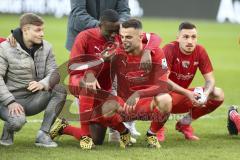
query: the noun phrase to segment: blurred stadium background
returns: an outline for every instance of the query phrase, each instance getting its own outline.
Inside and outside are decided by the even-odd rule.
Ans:
[[[227,109],[232,104],[240,105],[240,89],[239,85],[240,73],[240,45],[238,42],[240,35],[240,0],[175,0],[130,0],[130,5],[132,9],[131,14],[140,18],[143,22],[145,32],[152,32],[156,33],[163,38],[163,42],[161,46],[175,39],[178,25],[183,21],[191,21],[197,25],[199,36],[199,43],[205,46],[213,63],[215,71],[216,85],[224,89],[226,98],[224,104],[217,110],[213,113],[200,119],[192,124],[196,133],[201,139],[199,142],[192,142],[186,141],[182,135],[174,130],[176,120],[180,117],[176,115],[172,115],[166,126],[166,140],[159,151],[146,148],[144,138],[149,122],[137,122],[137,128],[141,131],[142,135],[135,146],[126,150],[120,150],[117,144],[107,142],[107,135],[105,144],[92,151],[84,151],[80,149],[77,141],[70,137],[65,136],[58,140],[59,147],[54,149],[38,148],[34,146],[36,133],[40,126],[41,114],[28,118],[28,122],[20,132],[16,134],[14,146],[8,147],[0,146],[0,160],[13,159],[91,159],[185,159],[183,160],[192,159],[239,159],[239,150],[240,136],[229,137],[226,127]],[[65,48],[67,17],[70,10],[69,0],[0,0],[0,37],[6,37],[10,34],[10,30],[18,27],[18,19],[21,13],[28,12],[33,12],[41,14],[45,20],[45,39],[52,43],[57,61],[61,69],[61,75],[67,79],[64,64],[68,61],[69,54]],[[71,114],[67,113],[74,119],[76,118],[77,107],[72,102],[72,96],[68,96],[69,103],[65,106],[65,111],[71,110]],[[202,76],[198,73],[192,86],[201,86],[203,82]],[[0,133],[4,122],[0,121]],[[78,122],[71,123],[78,125]]]

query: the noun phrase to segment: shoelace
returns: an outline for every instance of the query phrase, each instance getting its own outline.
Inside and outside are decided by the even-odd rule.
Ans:
[[[157,143],[157,138],[156,140],[155,136],[151,136],[148,138],[150,138],[153,144]]]
[[[84,142],[89,143],[90,143],[90,139],[86,137],[86,138],[83,139]]]

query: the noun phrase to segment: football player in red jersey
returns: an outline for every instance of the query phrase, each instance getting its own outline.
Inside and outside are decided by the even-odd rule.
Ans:
[[[1,38],[0,36],[0,43],[6,40],[5,38]]]
[[[93,121],[95,120],[92,109],[102,105],[100,101],[96,100],[97,98],[96,90],[100,91],[105,91],[100,99],[105,99],[110,93],[111,87],[110,68],[110,64],[108,61],[104,61],[104,63],[100,63],[102,58],[101,56],[106,49],[106,44],[115,43],[117,46],[121,43],[118,35],[119,29],[119,16],[116,11],[108,9],[104,12],[100,19],[101,22],[99,27],[90,29],[80,32],[76,39],[71,51],[69,66],[70,70],[69,71],[70,76],[69,85],[70,92],[79,99],[80,103],[79,109],[80,113],[80,118],[81,128],[77,128],[69,125],[62,125],[65,128],[61,130],[61,134],[66,134],[71,135],[80,140],[80,147],[85,148],[81,146],[89,146],[85,149],[92,149],[92,139],[95,144],[102,144],[104,139],[106,128]],[[157,35],[151,34],[148,41],[146,33],[142,41],[147,44],[144,50],[143,58],[146,57],[151,54],[150,51],[154,48],[159,46],[161,40]],[[71,66],[80,60],[82,60],[86,64],[88,59],[91,61],[88,64],[78,68],[85,68],[85,70],[77,70],[71,69]],[[61,125],[65,121],[59,120],[60,125],[58,123],[54,126],[62,126]],[[82,142],[86,141],[85,140],[91,143],[85,145],[81,145],[81,141]],[[52,133],[56,133],[59,127],[54,130],[53,128]],[[99,65],[94,66],[94,62]],[[147,67],[143,67],[144,69],[148,69]],[[89,69],[88,66],[93,66]]]
[[[173,91],[171,94],[173,100],[173,104],[171,113],[177,114],[180,113],[189,113],[178,121],[176,125],[176,130],[183,133],[186,139],[191,140],[199,140],[199,138],[193,133],[193,129],[190,125],[192,121],[197,119],[202,116],[212,112],[223,103],[224,99],[224,94],[223,90],[215,86],[215,81],[212,64],[204,47],[197,44],[197,38],[198,38],[196,26],[193,24],[188,22],[184,22],[179,25],[179,29],[178,33],[177,40],[170,43],[164,46],[163,50],[165,54],[170,72],[169,77],[169,83],[171,83],[173,87]],[[204,87],[198,87],[194,89],[187,89],[195,76],[197,69],[199,69],[205,81]],[[163,142],[164,138],[164,127],[158,133],[158,140]]]
[[[135,19],[130,19],[130,20],[123,22],[120,29],[120,34],[122,42],[122,46],[116,50],[116,55],[112,58],[111,65],[111,75],[112,79],[116,79],[116,83],[117,97],[113,98],[109,103],[103,105],[102,110],[104,118],[108,117],[108,118],[120,115],[120,119],[123,121],[140,120],[152,120],[151,125],[146,135],[147,142],[150,147],[159,148],[160,144],[157,140],[156,133],[164,124],[168,118],[171,108],[172,100],[168,92],[168,85],[167,80],[168,72],[166,60],[162,50],[158,47],[152,50],[153,54],[151,54],[152,62],[152,69],[148,71],[139,68],[145,45],[142,42],[142,25],[140,21]],[[127,129],[119,128],[120,122],[118,125],[115,123],[116,128],[121,134],[120,146],[124,148],[130,144],[129,138],[130,136]]]

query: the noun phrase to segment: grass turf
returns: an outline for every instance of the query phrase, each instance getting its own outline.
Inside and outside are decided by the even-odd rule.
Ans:
[[[36,133],[40,126],[40,122],[33,122],[33,120],[42,118],[42,113],[27,119],[32,122],[26,124],[22,130],[15,135],[14,145],[9,147],[0,146],[0,160],[11,159],[36,159],[106,159],[173,159],[185,160],[192,159],[238,159],[239,155],[239,148],[240,139],[238,136],[230,137],[227,132],[226,127],[226,119],[227,107],[232,104],[239,104],[239,98],[240,88],[237,83],[240,77],[240,59],[238,39],[240,35],[239,30],[239,25],[226,23],[221,24],[211,21],[190,20],[197,25],[199,36],[199,43],[205,46],[213,63],[215,71],[216,85],[224,89],[225,93],[225,101],[223,105],[213,113],[198,120],[193,123],[196,134],[202,139],[197,142],[192,142],[186,141],[182,135],[174,130],[176,120],[178,116],[174,116],[167,122],[166,139],[160,150],[151,149],[147,148],[144,139],[145,133],[148,128],[149,122],[137,122],[137,128],[143,134],[138,139],[137,144],[132,147],[122,151],[117,144],[105,142],[103,146],[98,146],[95,150],[89,151],[84,151],[80,149],[77,141],[70,137],[65,136],[58,140],[59,147],[50,149],[34,147]],[[50,16],[44,16],[45,22],[45,39],[52,43],[58,64],[60,65],[66,62],[69,56],[67,51],[64,46],[66,37],[66,28],[67,18],[57,19]],[[158,34],[163,38],[163,42],[161,46],[175,39],[178,26],[182,19],[143,19],[144,30],[148,32],[153,32]],[[18,20],[19,16],[13,15],[6,15],[0,14],[0,36],[5,37],[9,35],[11,29],[14,29],[18,24]],[[192,86],[199,86],[203,85],[203,79],[198,72]],[[71,110],[76,113],[76,108],[73,103]],[[0,120],[0,133],[2,130],[3,122]],[[71,95],[67,99],[72,100]],[[78,125],[77,121],[72,123]]]

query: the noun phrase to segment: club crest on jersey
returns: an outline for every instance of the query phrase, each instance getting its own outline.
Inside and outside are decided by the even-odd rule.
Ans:
[[[162,69],[167,69],[168,67],[167,68],[167,63],[166,58],[163,58],[162,61]]]
[[[182,61],[182,67],[184,68],[188,68],[190,64],[190,62],[188,61]]]

